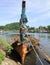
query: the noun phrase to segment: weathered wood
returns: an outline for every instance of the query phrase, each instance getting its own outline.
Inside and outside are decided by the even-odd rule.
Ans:
[[[30,39],[33,44],[34,45],[38,45],[39,44],[39,40],[35,38],[34,38],[31,36],[27,36],[25,37],[23,42],[22,43],[21,45],[20,41],[21,43],[20,38],[18,35],[16,38],[15,36],[15,40],[14,38],[15,42],[12,44],[14,48],[19,54],[21,56],[22,64],[24,64],[24,61],[27,53],[28,53],[33,49],[27,45],[28,41],[30,41]],[[28,39],[28,37],[29,37],[29,38]],[[18,41],[16,41],[16,40],[17,40]]]

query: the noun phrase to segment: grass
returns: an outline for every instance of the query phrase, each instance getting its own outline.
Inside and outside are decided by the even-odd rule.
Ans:
[[[10,54],[11,50],[12,49],[13,49],[11,45],[7,43],[7,40],[6,39],[1,37],[0,40],[0,44],[4,46],[6,48],[7,52],[9,52]],[[2,61],[3,61],[5,57],[0,51],[0,65],[2,65]]]
[[[8,41],[4,38],[0,38],[0,44],[2,44],[7,50],[8,52],[12,51],[10,50],[13,49],[11,45],[6,42]]]
[[[0,55],[0,65],[1,65],[3,60],[4,60],[5,56],[5,54],[4,56],[1,52]]]

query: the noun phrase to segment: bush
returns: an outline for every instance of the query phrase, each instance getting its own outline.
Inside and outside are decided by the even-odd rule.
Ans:
[[[0,65],[1,65],[3,60],[4,60],[5,56],[1,53],[0,54]]]
[[[0,44],[2,44],[8,51],[8,52],[12,51],[10,50],[14,48],[9,44],[7,42],[5,38],[0,38]]]
[[[11,53],[11,50],[14,48],[9,44],[8,43],[7,48],[9,53]]]

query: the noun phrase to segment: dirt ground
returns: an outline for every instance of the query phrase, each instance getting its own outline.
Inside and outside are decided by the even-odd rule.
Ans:
[[[13,60],[8,57],[6,57],[6,52],[1,49],[0,50],[0,54],[1,52],[4,56],[5,54],[5,58],[2,62],[2,65],[21,65],[20,62],[17,61],[17,62]]]
[[[22,65],[18,62],[15,62],[14,60],[7,58],[5,58],[2,63],[2,65]]]

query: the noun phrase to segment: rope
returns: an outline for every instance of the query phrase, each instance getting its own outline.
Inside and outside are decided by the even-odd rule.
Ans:
[[[30,42],[32,46],[32,47],[38,59],[38,58],[41,64],[41,65],[45,65],[43,63],[41,60],[33,45],[32,45],[31,41]],[[30,40],[30,39],[29,39]]]
[[[44,65],[39,56],[36,51],[34,47],[32,46],[33,49],[36,55],[41,63],[41,65]]]
[[[39,48],[41,47],[37,47],[42,50],[43,53],[49,62],[50,62],[50,58],[44,48],[45,47],[41,48],[43,47]]]

